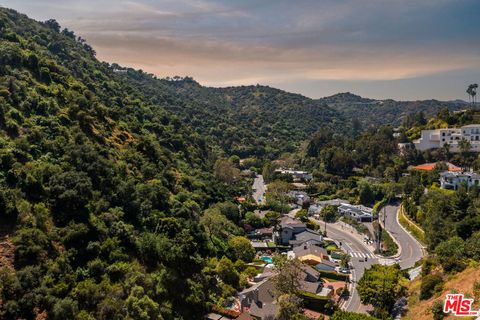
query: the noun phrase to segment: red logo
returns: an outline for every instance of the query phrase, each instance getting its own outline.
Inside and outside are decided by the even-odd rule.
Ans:
[[[474,301],[473,299],[464,298],[464,294],[447,294],[444,304],[443,313],[452,313],[456,316],[480,316],[480,311],[472,311],[472,305]]]

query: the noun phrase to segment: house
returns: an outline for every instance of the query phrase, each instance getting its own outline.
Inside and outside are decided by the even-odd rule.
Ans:
[[[480,186],[480,174],[472,172],[457,172],[445,171],[440,173],[440,182],[441,188],[446,189],[452,189],[457,190],[462,184],[468,188],[475,186]]]
[[[323,248],[316,245],[302,245],[304,246],[299,246],[292,249],[293,257],[297,258],[301,261],[307,264],[311,265],[315,265],[325,260],[330,260],[327,251]]]
[[[318,232],[307,228],[305,231],[299,233],[294,236],[294,239],[289,241],[289,244],[293,247],[295,247],[305,245],[320,245],[322,244],[323,236]]]
[[[430,171],[434,170],[437,164],[438,163],[425,163],[419,165],[410,167],[411,170]],[[448,169],[448,171],[456,172],[463,171],[463,169],[459,167],[452,164],[453,163],[446,162],[445,164],[447,165]]]
[[[297,205],[301,206],[305,203],[309,203],[310,202],[310,198],[307,194],[306,192],[293,190],[288,193],[288,196],[294,199],[294,201]]]
[[[275,232],[274,230],[273,237],[273,242],[283,245],[288,245],[290,240],[294,239],[295,235],[305,231],[307,229],[305,224],[291,218],[285,215],[281,220],[279,226]]]
[[[240,308],[242,312],[249,310],[250,315],[259,319],[263,320],[270,319],[274,319],[277,313],[278,307],[275,300],[274,287],[274,283],[271,278],[267,278],[261,282],[251,287],[246,289],[239,293]]]
[[[319,214],[323,208],[324,208],[331,205],[332,206],[339,206],[342,204],[349,204],[349,201],[342,199],[337,198],[337,199],[321,201],[317,201],[315,204],[311,205],[310,206],[308,210],[308,214],[311,215]]]
[[[261,240],[265,240],[272,239],[273,231],[273,227],[268,227],[270,228],[260,228],[253,231],[247,234],[247,237],[250,239]]]
[[[430,149],[441,148],[448,144],[449,152],[458,152],[462,151],[460,147],[460,141],[465,140],[470,143],[470,152],[480,152],[480,124],[473,124],[464,126],[460,128],[448,128],[429,130],[421,130],[421,137],[413,142],[417,150],[424,151]]]
[[[291,175],[294,181],[300,181],[305,180],[307,181],[312,180],[312,175],[306,171],[295,170],[289,169],[278,169],[274,171],[279,173]]]
[[[278,310],[278,306],[276,302],[275,285],[271,273],[271,276],[262,280],[261,282],[255,284],[251,287],[244,290],[238,294],[240,305],[240,309],[242,313],[248,312],[253,318],[264,320],[271,319],[275,319]],[[301,265],[302,272],[299,279],[300,286],[300,290],[307,293],[319,295],[327,293],[326,292],[323,287],[319,272],[310,266],[306,265]]]
[[[339,214],[347,216],[360,222],[372,222],[373,218],[372,209],[361,205],[342,204],[338,208],[338,210]]]
[[[301,268],[305,275],[304,281],[313,282],[318,282],[321,280],[319,271],[308,265],[304,264],[302,264]]]
[[[275,274],[273,268],[269,267],[265,267],[261,273],[257,275],[253,278],[253,282],[260,282],[268,278],[269,278]]]
[[[321,262],[315,265],[315,268],[320,271],[336,272],[337,263],[336,265],[334,262],[327,260],[322,260]]]

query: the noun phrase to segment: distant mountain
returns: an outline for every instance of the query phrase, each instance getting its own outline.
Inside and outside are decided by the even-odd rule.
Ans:
[[[352,124],[358,120],[362,128],[391,124],[397,126],[409,115],[422,111],[429,118],[445,107],[452,111],[465,109],[468,105],[462,101],[444,102],[435,100],[413,101],[376,100],[362,97],[349,92],[337,94],[319,99],[314,99],[262,85],[219,88],[205,87],[190,78],[157,79],[150,75],[143,74],[140,78],[137,71],[131,70],[125,74],[155,102],[161,103],[161,96],[166,90],[177,94],[176,104],[169,103],[164,106],[176,114],[209,141],[229,154],[235,154],[241,157],[255,156],[259,157],[276,158],[283,152],[294,152],[303,141],[321,128],[330,128],[337,134],[353,134]]]
[[[436,115],[440,110],[445,108],[451,111],[455,111],[462,110],[470,106],[463,100],[447,101],[430,100],[410,101],[396,101],[391,99],[383,100],[377,100],[364,98],[349,93],[345,93],[319,99],[320,103],[325,103],[331,108],[339,113],[339,115],[348,120],[358,119],[364,128],[371,126],[375,126],[389,124],[396,126],[400,125],[407,116],[422,112],[427,118]]]
[[[143,90],[152,102],[161,104],[170,111],[175,113],[186,124],[191,126],[213,145],[218,147],[228,154],[235,154],[241,157],[256,156],[262,158],[275,158],[284,152],[294,152],[305,139],[322,127],[328,127],[339,133],[350,127],[349,120],[342,117],[340,113],[329,107],[324,103],[299,95],[266,86],[246,86],[219,88],[203,87],[191,78],[156,79],[152,76],[144,74],[140,76],[134,69],[122,74],[137,87]],[[166,91],[176,95],[176,100],[164,103],[162,96]]]
[[[344,92],[346,93],[340,93],[330,96],[319,99],[322,102],[329,104],[342,104],[349,103],[354,104],[369,103],[373,103],[377,102],[376,100],[367,98],[364,98],[358,95],[353,94],[349,92]]]

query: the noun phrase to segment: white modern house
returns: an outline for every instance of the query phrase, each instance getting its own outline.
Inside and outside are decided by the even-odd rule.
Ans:
[[[446,189],[450,189],[457,190],[462,184],[468,188],[475,186],[480,186],[480,174],[472,172],[457,172],[445,171],[440,174],[440,180],[441,188]]]
[[[338,209],[339,214],[351,217],[351,218],[355,219],[360,222],[372,222],[373,220],[373,210],[370,208],[366,207],[362,205],[353,205],[344,203],[339,206]]]
[[[449,128],[429,130],[421,130],[421,138],[414,141],[415,148],[421,151],[424,151],[430,149],[440,148],[447,144],[450,146],[450,152],[460,152],[461,150],[459,142],[464,139],[470,142],[471,147],[470,152],[480,152],[480,124],[470,124],[472,125],[467,125],[460,128]]]

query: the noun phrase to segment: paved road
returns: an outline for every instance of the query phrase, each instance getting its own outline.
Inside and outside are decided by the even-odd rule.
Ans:
[[[265,202],[264,198],[264,194],[266,190],[266,186],[262,175],[257,175],[254,180],[253,187],[252,185],[253,192],[252,196],[257,204],[264,204]]]
[[[418,261],[423,257],[424,253],[421,245],[407,232],[401,227],[398,221],[397,217],[399,206],[389,205],[385,207],[386,216],[385,223],[385,227],[401,246],[401,253],[399,257],[400,262],[399,263],[402,269],[407,269],[413,267],[417,261]],[[381,210],[380,218],[383,222],[383,216],[384,210]]]
[[[370,268],[374,264],[379,263],[378,259],[357,234],[357,232],[354,228],[338,223],[327,223],[327,237],[339,241],[342,245],[342,249],[346,251],[351,257],[350,262],[353,268],[352,273],[352,284],[351,297],[346,303],[344,310],[358,312],[366,312],[366,306],[362,305],[356,289],[356,283],[363,275],[366,268]],[[324,222],[320,220],[312,219],[313,220],[322,226],[322,232],[324,229]],[[365,262],[365,257],[368,260]]]

